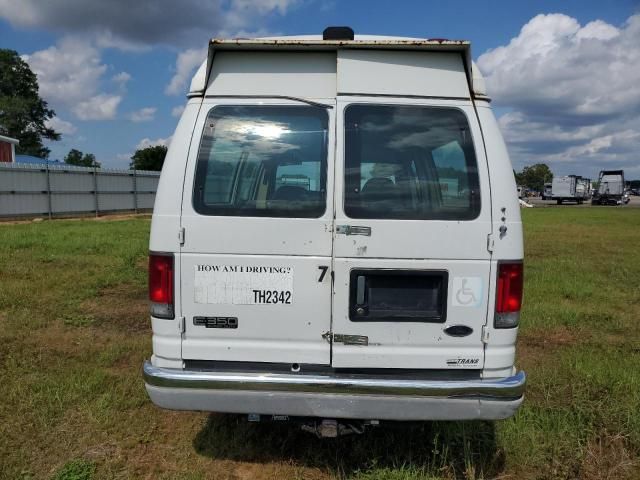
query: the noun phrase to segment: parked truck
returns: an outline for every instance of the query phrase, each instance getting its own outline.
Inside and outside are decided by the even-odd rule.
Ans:
[[[542,200],[550,200],[552,197],[552,183],[545,183],[543,189],[542,196]]]
[[[591,179],[582,177],[579,177],[577,181],[576,190],[577,195],[581,196],[584,201],[591,197]]]
[[[588,196],[588,189],[587,184],[588,180],[576,175],[569,175],[565,176],[557,176],[553,178],[552,185],[552,192],[551,199],[556,201],[558,205],[559,205],[566,201],[576,202],[578,204],[582,204]]]
[[[628,202],[628,197],[625,196],[625,187],[624,170],[601,170],[599,176],[598,188],[594,193],[592,199],[592,205],[620,205],[625,203],[625,198]]]

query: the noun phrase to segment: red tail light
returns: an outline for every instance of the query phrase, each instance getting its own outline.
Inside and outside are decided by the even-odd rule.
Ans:
[[[173,289],[174,281],[174,259],[172,254],[163,254],[151,253],[149,256],[149,294],[151,314],[156,317],[163,318],[174,318],[174,293]]]
[[[498,265],[497,288],[495,311],[496,312],[495,325],[498,328],[508,328],[517,326],[519,319],[519,313],[522,305],[523,289],[523,266],[522,262],[500,262]]]

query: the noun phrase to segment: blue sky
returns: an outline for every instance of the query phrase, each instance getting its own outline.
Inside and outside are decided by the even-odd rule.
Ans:
[[[472,51],[485,75],[516,168],[540,161],[548,162],[556,173],[594,175],[600,168],[620,166],[640,178],[640,161],[634,152],[640,151],[640,89],[640,69],[630,61],[640,60],[640,23],[638,2],[621,0],[607,1],[461,1],[261,0],[111,1],[91,0],[0,0],[0,47],[18,50],[38,74],[43,95],[59,116],[53,125],[64,134],[61,142],[51,142],[52,158],[61,158],[72,148],[93,153],[104,166],[126,168],[136,147],[165,142],[173,132],[191,73],[201,59],[209,37],[319,33],[328,25],[350,25],[358,33],[472,40]],[[625,93],[625,98],[612,97],[611,87]],[[623,75],[619,68],[626,63],[631,68]],[[592,72],[596,74],[592,81],[584,81]],[[608,110],[592,106],[609,104]]]

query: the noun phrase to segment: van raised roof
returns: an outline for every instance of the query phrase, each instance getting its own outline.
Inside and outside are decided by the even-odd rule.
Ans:
[[[211,80],[210,76],[216,53],[222,51],[267,51],[282,52],[286,51],[297,52],[311,51],[322,52],[336,52],[340,50],[403,50],[411,52],[458,53],[462,55],[465,72],[475,99],[489,101],[484,78],[476,64],[471,60],[471,42],[464,40],[434,39],[427,39],[404,37],[365,35],[355,35],[354,40],[324,40],[322,35],[303,35],[297,36],[268,37],[253,39],[240,38],[234,39],[220,39],[214,38],[210,40],[207,58],[203,62],[192,79],[188,93],[188,97],[204,95]]]

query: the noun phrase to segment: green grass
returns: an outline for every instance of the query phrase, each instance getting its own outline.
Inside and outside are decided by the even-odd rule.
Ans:
[[[530,375],[525,403],[515,418],[499,422],[433,422],[396,428],[378,428],[362,436],[321,440],[287,425],[250,425],[238,417],[158,410],[147,400],[140,374],[141,361],[151,354],[145,296],[148,219],[106,220],[65,220],[0,226],[0,478],[98,479],[103,478],[303,478],[408,479],[493,478],[557,479],[640,478],[640,247],[640,208],[543,208],[522,210],[525,227],[525,300],[519,340],[518,365]]]
[[[53,478],[53,480],[91,480],[96,468],[94,464],[85,460],[73,460],[64,465],[61,470],[58,471]]]

